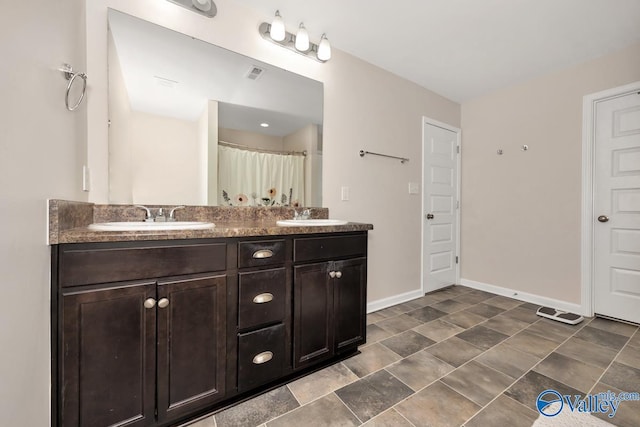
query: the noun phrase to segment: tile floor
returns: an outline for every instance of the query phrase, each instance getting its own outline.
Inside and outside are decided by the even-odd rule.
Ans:
[[[534,402],[541,391],[551,388],[563,393],[582,394],[609,391],[640,392],[640,334],[638,327],[598,318],[588,319],[575,327],[539,317],[534,313],[538,306],[461,286],[453,286],[412,301],[369,314],[367,318],[367,343],[356,356],[195,423],[190,427],[263,426],[407,426],[531,426],[538,417]],[[600,418],[619,426],[640,426],[640,402],[623,402],[613,419]]]

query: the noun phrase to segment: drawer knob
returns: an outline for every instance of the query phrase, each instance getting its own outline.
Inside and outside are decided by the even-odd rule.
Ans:
[[[267,351],[260,353],[255,356],[254,357],[252,362],[255,364],[261,364],[265,363],[269,361],[273,358],[273,353],[270,351]]]
[[[161,308],[165,308],[169,305],[169,301],[167,298],[163,298],[158,301],[158,307]]]
[[[336,271],[335,273],[335,277],[337,278],[341,278],[342,274],[342,272],[340,271]]]
[[[261,250],[255,251],[252,256],[255,259],[263,259],[273,257],[274,254],[272,250],[267,249],[263,249]]]
[[[256,295],[253,299],[253,303],[260,304],[267,303],[273,300],[274,296],[270,293],[261,293],[263,294]]]
[[[154,307],[156,303],[156,300],[153,298],[149,298],[144,301],[144,307],[148,309],[150,309]]]

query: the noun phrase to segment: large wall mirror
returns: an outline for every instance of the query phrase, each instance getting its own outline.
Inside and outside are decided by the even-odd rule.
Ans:
[[[109,197],[111,203],[194,205],[322,206],[321,199],[323,84],[112,9],[108,11],[109,29]]]

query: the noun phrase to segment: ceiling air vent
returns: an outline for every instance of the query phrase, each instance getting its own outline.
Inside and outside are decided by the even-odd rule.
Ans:
[[[252,65],[248,71],[246,75],[247,78],[251,80],[257,80],[264,74],[265,70],[257,66],[253,65]]]

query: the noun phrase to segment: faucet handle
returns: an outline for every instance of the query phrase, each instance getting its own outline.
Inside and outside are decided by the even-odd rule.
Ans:
[[[170,210],[169,215],[167,218],[167,221],[175,221],[175,211],[179,209],[184,209],[185,207],[184,205],[180,205],[175,207]]]
[[[150,209],[145,206],[141,205],[134,205],[134,207],[146,210],[144,222],[153,222],[154,220],[154,219],[151,213]]]

